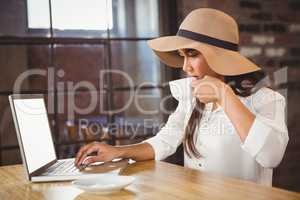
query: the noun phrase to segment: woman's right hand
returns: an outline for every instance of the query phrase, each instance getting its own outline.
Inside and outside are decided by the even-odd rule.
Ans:
[[[115,147],[104,143],[96,142],[92,142],[80,148],[80,149],[76,156],[75,162],[75,166],[79,167],[82,164],[88,165],[92,163],[101,161],[102,162],[107,162],[112,160],[116,158],[120,158],[121,154],[121,152],[120,148]],[[90,156],[89,155],[93,153],[96,153],[96,155]]]

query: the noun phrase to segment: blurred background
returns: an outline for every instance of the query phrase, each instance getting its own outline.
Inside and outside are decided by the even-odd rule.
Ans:
[[[166,120],[169,113],[176,108],[176,100],[167,98],[170,94],[167,82],[184,76],[179,69],[172,69],[161,64],[148,47],[145,41],[159,36],[176,34],[179,25],[185,16],[194,9],[202,7],[216,8],[225,12],[232,16],[238,21],[240,30],[240,52],[262,67],[267,73],[276,89],[284,91],[287,98],[287,121],[290,139],[283,161],[274,171],[273,180],[274,186],[300,192],[300,127],[298,122],[300,118],[299,99],[300,79],[300,0],[188,0],[85,0],[0,0],[0,165],[7,165],[21,163],[21,159],[8,100],[8,95],[12,94],[15,82],[26,72],[33,72],[22,80],[20,93],[28,94],[37,93],[45,94],[51,127],[57,154],[59,158],[73,157],[81,145],[95,140],[114,145],[130,144],[139,142],[156,134],[160,127]],[[138,105],[145,110],[158,110],[147,115],[138,108],[136,103],[131,103],[128,108],[115,112],[104,112],[122,108],[128,103],[132,89],[145,97],[137,99]],[[92,99],[92,93],[97,95],[97,106],[86,112],[69,112],[75,104],[79,111],[87,107]],[[174,155],[165,160],[169,162],[183,165],[181,146]],[[126,72],[132,78],[134,86],[130,85],[125,76],[112,70]],[[92,84],[93,88],[81,87],[69,87],[79,85],[83,80]],[[286,78],[277,80],[275,75],[286,73]],[[70,104],[69,98],[75,99]],[[103,76],[98,75],[103,72]]]

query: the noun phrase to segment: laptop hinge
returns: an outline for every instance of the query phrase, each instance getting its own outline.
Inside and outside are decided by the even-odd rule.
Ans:
[[[37,176],[43,173],[52,165],[57,162],[57,159],[56,159],[52,161],[38,169],[31,173],[30,172],[29,178],[30,176],[30,180],[32,176]]]

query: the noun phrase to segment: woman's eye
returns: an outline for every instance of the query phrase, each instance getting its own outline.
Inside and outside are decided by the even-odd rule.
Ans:
[[[198,52],[194,50],[189,50],[191,51],[187,51],[187,56],[192,57],[194,57],[198,55]]]
[[[182,52],[178,51],[179,56],[182,56],[183,58],[184,54]]]
[[[188,49],[183,52],[181,51],[178,51],[179,56],[185,57],[183,56],[193,57],[197,56],[199,53],[199,52],[193,49]]]

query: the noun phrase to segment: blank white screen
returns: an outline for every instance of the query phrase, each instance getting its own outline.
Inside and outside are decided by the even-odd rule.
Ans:
[[[27,163],[29,174],[53,160],[56,159],[56,156],[51,135],[51,131],[49,126],[46,108],[44,101],[41,97],[37,99],[15,99],[14,103],[18,125],[19,125],[19,129]]]

